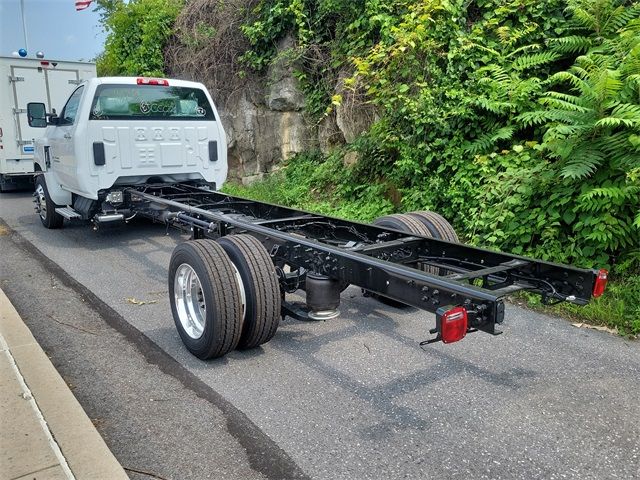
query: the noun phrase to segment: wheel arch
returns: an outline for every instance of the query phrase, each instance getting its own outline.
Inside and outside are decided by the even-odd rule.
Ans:
[[[41,175],[46,185],[50,197],[55,204],[63,206],[72,204],[72,196],[71,192],[64,190],[56,180],[52,172],[47,172],[45,171],[37,174]]]

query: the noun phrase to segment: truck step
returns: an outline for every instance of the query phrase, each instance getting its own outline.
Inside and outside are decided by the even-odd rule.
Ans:
[[[70,220],[76,218],[81,218],[81,215],[71,207],[67,206],[68,207],[61,207],[55,208],[55,212],[59,214],[65,218]]]

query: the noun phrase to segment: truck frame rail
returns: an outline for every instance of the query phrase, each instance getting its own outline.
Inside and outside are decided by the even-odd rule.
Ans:
[[[429,330],[438,335],[433,341],[441,340],[441,319],[451,308],[464,307],[468,321],[467,331],[481,330],[494,335],[500,333],[496,327],[504,321],[504,299],[507,295],[524,290],[540,295],[544,303],[568,301],[582,306],[590,300],[602,271],[577,268],[484,249],[378,226],[349,221],[229,195],[188,184],[150,184],[123,188],[125,202],[133,213],[191,231],[194,239],[217,238],[232,234],[248,234],[258,239],[269,253],[275,266],[283,294],[304,287],[305,276],[310,273],[336,281],[343,288],[350,284],[360,286],[364,291],[424,310],[436,313],[436,328]],[[289,302],[282,302],[283,314],[306,320],[305,314]]]

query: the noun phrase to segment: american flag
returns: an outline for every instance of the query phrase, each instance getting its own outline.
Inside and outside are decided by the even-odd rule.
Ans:
[[[89,7],[93,0],[75,0],[75,7],[76,11],[80,11],[85,9]]]

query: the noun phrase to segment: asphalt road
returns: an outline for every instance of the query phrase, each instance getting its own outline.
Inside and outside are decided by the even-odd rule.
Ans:
[[[340,318],[322,323],[283,322],[273,340],[262,348],[247,352],[235,352],[219,360],[204,362],[192,357],[183,347],[173,325],[168,301],[166,271],[173,246],[187,237],[141,221],[124,228],[94,232],[85,224],[69,224],[62,230],[47,231],[33,212],[30,194],[0,194],[0,217],[17,233],[117,313],[128,326],[142,333],[152,347],[161,350],[250,423],[257,433],[239,444],[250,454],[279,455],[285,464],[290,458],[306,475],[316,479],[361,478],[636,478],[640,476],[640,343],[595,331],[575,328],[568,322],[508,305],[503,335],[494,337],[476,332],[457,344],[420,347],[434,316],[420,311],[392,309],[362,295],[354,286],[343,292]],[[263,471],[267,477],[294,475],[294,470]],[[156,302],[142,305],[131,303],[131,299]],[[228,477],[243,475],[229,471]]]

